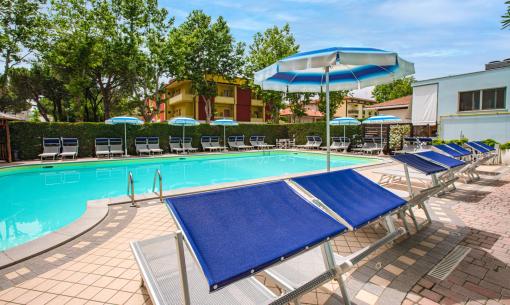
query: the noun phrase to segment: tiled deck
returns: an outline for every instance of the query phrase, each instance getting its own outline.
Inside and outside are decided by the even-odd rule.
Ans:
[[[354,304],[491,304],[510,304],[510,174],[497,181],[483,179],[479,182],[467,185],[459,183],[457,191],[429,201],[429,206],[434,222],[409,238],[403,238],[391,247],[384,248],[353,271],[347,283]],[[0,271],[0,304],[150,304],[147,293],[140,285],[140,277],[129,247],[129,241],[143,239],[161,235],[175,230],[175,226],[163,205],[153,202],[142,203],[138,209],[130,208],[128,204],[111,206],[107,218],[92,230],[72,241],[46,253]],[[341,254],[349,254],[369,244],[384,234],[384,229],[375,225],[357,232],[346,234],[334,240],[334,249]],[[432,267],[459,243],[472,248],[470,253],[446,280],[438,281],[426,275]],[[302,297],[302,304],[342,304],[336,283],[332,282]],[[368,170],[361,172],[374,179],[379,178]],[[277,290],[270,282],[265,284]],[[491,171],[495,167],[486,167]],[[258,278],[265,281],[263,276]]]

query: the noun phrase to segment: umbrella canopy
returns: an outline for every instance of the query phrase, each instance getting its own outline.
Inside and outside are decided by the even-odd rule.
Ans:
[[[220,119],[214,120],[210,125],[223,126],[224,136],[224,140],[223,144],[225,147],[225,151],[226,149],[226,126],[235,126],[239,125],[237,121],[231,119],[227,119],[223,118],[224,119]]]
[[[177,117],[168,121],[168,122],[170,125],[181,126],[196,126],[200,124],[198,121],[192,118],[184,117]]]
[[[336,118],[332,120],[331,119],[330,125],[335,126],[345,126],[360,125],[361,123],[360,121],[354,118],[350,117],[339,117],[341,118]]]
[[[285,58],[266,68],[255,73],[255,83],[259,85],[265,90],[272,90],[288,92],[315,92],[326,91],[326,74],[325,67],[329,67],[329,82],[330,90],[348,90],[386,83],[409,75],[414,74],[414,64],[399,57],[397,53],[371,48],[357,48],[336,47],[300,53]]]
[[[398,117],[391,115],[378,115],[369,118],[363,121],[363,124],[375,124],[394,123],[398,123],[403,121]]]
[[[108,124],[114,125],[119,124],[124,124],[124,146],[125,156],[127,156],[127,129],[126,125],[128,124],[133,125],[143,125],[144,121],[134,117],[122,116],[117,116],[119,117],[114,117],[106,120],[105,123]]]
[[[237,126],[238,124],[238,122],[234,120],[230,119],[226,119],[224,118],[222,119],[218,119],[211,122],[211,125],[222,126]]]
[[[188,126],[196,126],[200,124],[198,121],[192,118],[184,117],[176,117],[168,121],[168,124],[176,126],[182,126],[183,128],[182,144],[183,142],[184,144],[185,132],[185,127]],[[184,145],[183,143],[183,147],[184,149]]]
[[[345,139],[345,126],[356,126],[361,124],[362,123],[358,120],[354,118],[350,117],[339,117],[341,118],[336,118],[331,121],[330,124],[330,125],[335,126],[343,126],[343,136]]]
[[[363,124],[369,125],[370,124],[380,124],[381,149],[383,149],[383,129],[382,125],[386,123],[398,123],[403,121],[398,117],[391,115],[376,115],[378,116],[373,116],[363,121]]]
[[[414,64],[399,57],[397,53],[371,48],[332,47],[327,49],[298,53],[283,59],[270,66],[255,73],[254,78],[255,84],[260,85],[263,90],[273,90],[285,92],[325,92],[326,98],[326,123],[327,153],[326,162],[328,172],[330,168],[330,111],[329,90],[348,90],[386,83],[409,75],[414,74]]]

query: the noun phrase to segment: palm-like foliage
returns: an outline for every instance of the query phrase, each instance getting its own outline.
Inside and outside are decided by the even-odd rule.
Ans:
[[[507,6],[507,10],[506,14],[502,16],[502,27],[505,28],[510,28],[510,1],[506,1],[505,3]]]

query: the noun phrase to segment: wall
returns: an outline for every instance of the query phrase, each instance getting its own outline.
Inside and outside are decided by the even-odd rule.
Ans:
[[[507,114],[493,115],[461,116],[445,117],[441,118],[441,123],[439,127],[439,136],[443,139],[447,140],[460,138],[461,134],[471,140],[484,140],[490,138],[502,143],[510,142],[510,113]]]
[[[236,119],[241,122],[250,122],[251,118],[251,108],[250,110],[251,102],[251,93],[250,89],[244,89],[240,87],[236,87],[236,115],[237,113]]]

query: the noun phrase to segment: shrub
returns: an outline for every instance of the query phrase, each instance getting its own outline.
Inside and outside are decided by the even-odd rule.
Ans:
[[[510,150],[510,142],[506,142],[508,143],[501,144],[500,147],[501,150]]]
[[[327,142],[326,141],[326,127],[325,122],[317,122],[313,123],[303,123],[283,125],[287,127],[287,133],[289,138],[295,138],[297,144],[306,144],[306,136],[310,136],[317,135],[323,139],[323,143]],[[345,126],[345,136],[352,139],[355,134],[361,134],[361,125],[359,126]],[[331,126],[330,131],[332,137],[343,136],[344,126]]]
[[[462,138],[460,139],[456,139],[445,141],[446,144],[453,143],[460,145],[462,145],[467,142],[470,141],[466,138]]]
[[[432,144],[435,145],[445,144],[447,142],[442,139],[438,138],[435,139],[433,139]]]
[[[395,150],[400,149],[402,148],[402,144],[403,138],[410,135],[411,131],[411,126],[409,125],[391,125],[390,128],[390,137],[389,146],[391,150]]]
[[[109,125],[102,123],[46,123],[24,122],[13,122],[9,124],[11,131],[11,138],[12,148],[19,151],[19,157],[23,160],[35,159],[42,150],[42,137],[75,137],[79,139],[79,157],[86,157],[93,156],[95,149],[95,138],[102,137],[124,137],[124,125]],[[134,138],[138,136],[158,136],[160,139],[160,145],[163,150],[168,151],[168,136],[182,136],[182,127],[169,125],[166,123],[152,123],[138,126],[134,125],[127,125],[127,133],[128,153],[135,155]],[[248,138],[252,135],[262,135],[266,136],[266,142],[270,143],[274,143],[276,138],[287,138],[288,134],[286,125],[252,124],[241,124],[238,126],[226,127],[226,135],[239,135],[244,134]],[[223,127],[203,124],[202,125],[191,127],[186,127],[186,136],[192,137],[194,146],[199,148],[201,135],[218,135],[223,136]]]
[[[485,143],[485,144],[493,147],[497,144],[498,144],[500,143],[495,140],[491,139],[487,139],[481,142]]]

